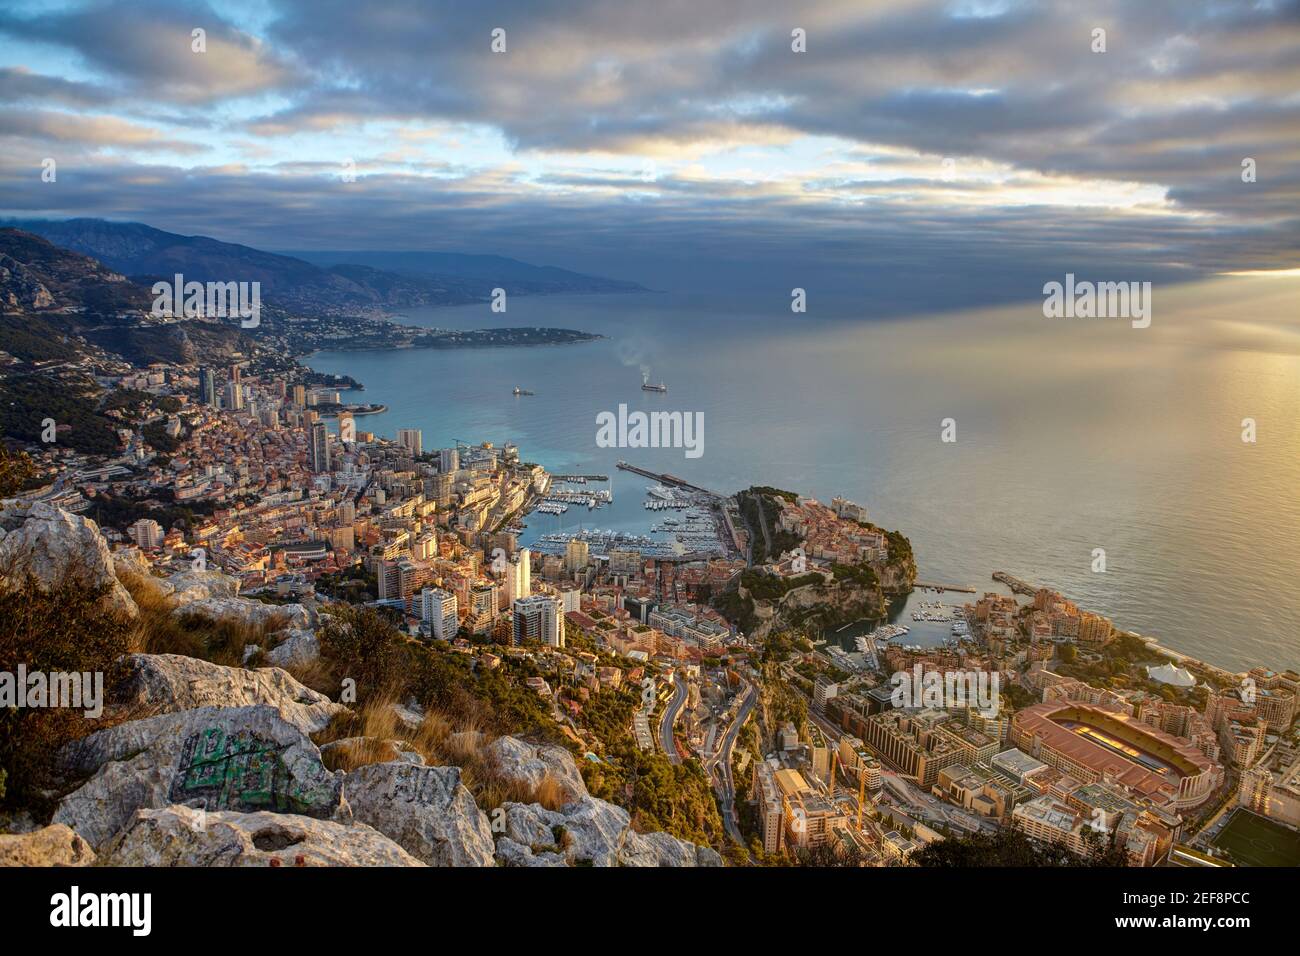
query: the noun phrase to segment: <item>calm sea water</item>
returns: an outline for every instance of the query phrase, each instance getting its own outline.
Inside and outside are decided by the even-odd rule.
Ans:
[[[601,333],[603,341],[563,347],[459,351],[328,352],[309,359],[314,369],[351,374],[365,384],[364,400],[388,404],[388,413],[358,419],[359,428],[393,436],[400,426],[421,427],[426,448],[486,440],[519,443],[523,456],[554,471],[611,474],[616,501],[613,509],[529,518],[529,534],[575,526],[643,530],[654,518],[641,507],[647,480],[614,470],[618,458],[723,492],[765,483],[828,500],[842,494],[867,505],[873,520],[911,537],[923,580],[991,589],[994,569],[1058,588],[1081,604],[1185,653],[1234,669],[1251,666],[1300,667],[1300,279],[1227,278],[1157,292],[1152,327],[1137,331],[1121,320],[1045,320],[1038,301],[1005,308],[889,321],[871,320],[869,304],[810,300],[810,314],[792,315],[785,300],[746,303],[669,294],[511,299],[506,316],[478,307],[411,312],[403,321],[441,327],[562,326]],[[688,460],[680,449],[603,449],[596,446],[596,415],[630,408],[704,413],[703,457]],[[641,367],[670,387],[666,396],[641,391]],[[1258,442],[1241,441],[1244,418],[1256,420]],[[956,442],[940,441],[945,418],[956,420]],[[1106,572],[1092,570],[1096,548],[1105,549]],[[513,397],[515,385],[536,391],[533,397]]]

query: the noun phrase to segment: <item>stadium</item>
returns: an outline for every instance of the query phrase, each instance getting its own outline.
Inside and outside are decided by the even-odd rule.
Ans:
[[[1075,702],[1057,701],[1033,705],[1012,716],[1009,739],[1016,747],[1083,782],[1106,781],[1120,784],[1157,804],[1173,809],[1193,808],[1209,797],[1223,780],[1222,767],[1189,743],[1129,716]]]

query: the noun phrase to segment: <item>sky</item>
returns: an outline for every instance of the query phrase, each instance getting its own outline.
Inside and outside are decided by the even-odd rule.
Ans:
[[[1031,297],[1066,272],[1108,280],[1187,282],[1219,272],[1300,268],[1300,0],[1112,0],[1056,2],[1009,0],[659,0],[649,3],[573,0],[375,3],[339,0],[126,3],[6,1],[0,12],[0,214],[120,219],[272,249],[414,249],[499,254],[676,289],[832,287],[891,309],[929,309]],[[41,180],[45,159],[56,160],[55,182]]]

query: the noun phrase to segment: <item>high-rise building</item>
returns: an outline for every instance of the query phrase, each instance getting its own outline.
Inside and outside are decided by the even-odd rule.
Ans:
[[[491,633],[493,623],[497,616],[498,589],[494,583],[479,583],[471,587],[468,596],[468,617],[466,623],[472,633],[479,636]]]
[[[450,506],[453,492],[453,475],[440,473],[427,479],[425,483],[425,494],[430,500],[434,501],[438,509],[444,510]]]
[[[565,571],[571,574],[583,571],[589,563],[589,547],[587,542],[575,539],[571,539],[566,545],[565,564]]]
[[[522,549],[506,563],[506,590],[508,602],[513,605],[516,600],[528,597],[531,593],[531,558],[529,549]]]
[[[399,428],[397,435],[398,443],[407,449],[413,457],[418,456],[422,454],[422,433],[420,429],[416,428]]]
[[[305,407],[307,403],[306,400],[306,389],[304,385],[296,383],[293,387],[293,400],[294,404],[300,407]]]
[[[459,451],[455,448],[448,448],[439,450],[439,470],[442,474],[449,475],[459,470],[460,464]]]
[[[438,557],[438,551],[437,534],[430,528],[419,535],[414,544],[413,551],[416,560],[426,561]]]
[[[206,367],[199,369],[199,383],[200,401],[204,404],[214,408],[218,406],[216,379],[213,369]]]
[[[565,647],[565,620],[559,601],[554,596],[538,594],[518,599],[513,604],[513,621],[512,644],[519,645],[527,641],[537,641],[553,647]]]
[[[312,423],[310,430],[310,455],[311,471],[318,473],[330,472],[330,453],[327,428],[324,422],[319,420]]]
[[[455,595],[442,589],[426,588],[421,592],[420,618],[429,623],[432,636],[438,640],[452,641],[456,636],[458,628],[458,603]]]
[[[237,380],[233,379],[226,384],[224,402],[226,408],[237,411],[243,410],[244,406],[243,385]]]
[[[643,560],[640,550],[630,549],[611,549],[609,553],[609,569],[611,574],[620,574],[635,575],[641,572]]]
[[[152,519],[142,518],[133,523],[129,529],[129,534],[136,545],[142,549],[154,549],[159,547],[163,540],[163,530],[160,524]]]

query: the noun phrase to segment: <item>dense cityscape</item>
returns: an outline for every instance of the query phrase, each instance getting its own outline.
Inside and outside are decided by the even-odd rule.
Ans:
[[[506,946],[578,937],[588,946],[770,938],[780,915],[836,934],[938,933],[1096,942],[1100,933],[1291,931],[1285,873],[1300,866],[1300,202],[1300,0],[754,0],[745,4],[390,0],[7,0],[0,21],[0,906],[16,930],[196,945],[370,946],[398,920],[439,945],[449,932]],[[562,870],[539,893],[532,869]]]
[[[658,528],[679,541],[588,531],[543,535],[532,548],[519,543],[534,510],[601,507],[607,475],[554,475],[509,441],[426,448],[420,428],[383,436],[364,430],[364,412],[296,364],[246,360],[221,367],[165,364],[97,376],[119,421],[117,455],[88,456],[55,444],[30,447],[41,481],[6,507],[23,509],[41,503],[96,521],[118,564],[138,564],[160,579],[187,579],[196,569],[218,571],[236,582],[232,592],[292,621],[263,649],[250,645],[245,665],[302,667],[314,661],[319,643],[304,626],[342,602],[382,611],[397,630],[441,653],[465,656],[474,671],[499,670],[532,695],[586,768],[612,760],[620,739],[706,778],[717,803],[678,835],[698,838],[720,819],[715,845],[732,864],[838,860],[847,865],[902,865],[940,854],[943,841],[1015,831],[1035,843],[1134,866],[1258,864],[1241,833],[1292,833],[1300,823],[1300,753],[1294,728],[1300,676],[1260,666],[1240,675],[1164,650],[1049,589],[1007,575],[961,604],[922,603],[913,619],[951,624],[951,635],[936,647],[909,643],[907,626],[884,623],[888,604],[912,591],[949,595],[974,590],[919,581],[906,537],[871,525],[866,507],[839,497],[828,504],[761,486],[725,496],[646,471],[645,508],[674,515]],[[947,680],[992,676],[1000,690],[989,709],[946,695],[900,707],[895,676]],[[186,613],[231,614],[230,597],[208,597],[186,606]],[[860,622],[852,651],[830,637]]]

